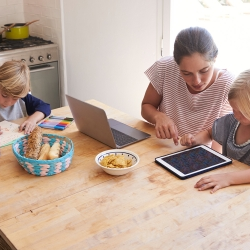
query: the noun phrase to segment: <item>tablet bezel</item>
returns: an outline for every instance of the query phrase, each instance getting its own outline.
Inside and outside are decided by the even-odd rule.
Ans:
[[[172,153],[161,156],[155,158],[155,162],[171,172],[179,178],[181,179],[185,179],[204,173],[223,166],[227,165],[232,163],[232,159],[221,154],[205,145],[200,145],[196,146],[188,148]],[[197,148],[202,148],[209,152],[210,152],[225,161],[222,162],[205,168],[196,171],[185,174],[181,172],[173,166],[166,162],[161,159],[175,155],[181,154],[188,151],[196,149]]]

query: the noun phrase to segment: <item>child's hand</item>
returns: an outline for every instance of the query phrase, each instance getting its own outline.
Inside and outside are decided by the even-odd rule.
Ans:
[[[195,140],[195,136],[191,134],[185,134],[180,140],[180,144],[183,146],[189,146],[187,147],[194,146],[196,144]]]
[[[209,192],[212,193],[213,193],[220,189],[225,187],[230,186],[230,175],[228,174],[215,174],[217,175],[212,175],[201,178],[195,185],[194,187],[201,191],[211,188],[214,188]]]
[[[31,118],[33,117],[29,117],[27,120],[20,125],[19,130],[20,132],[24,130],[25,135],[26,134],[30,134],[34,129],[37,125],[35,120],[33,119]]]

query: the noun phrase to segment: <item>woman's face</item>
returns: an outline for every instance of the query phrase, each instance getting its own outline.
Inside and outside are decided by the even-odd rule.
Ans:
[[[231,107],[232,107],[235,119],[240,122],[240,124],[247,126],[250,125],[250,120],[245,117],[240,111],[238,108],[237,101],[238,100],[232,99],[230,100],[229,101]]]
[[[191,93],[195,94],[203,91],[213,83],[215,79],[214,68],[214,62],[209,62],[204,59],[199,53],[195,53],[190,56],[187,56],[183,57],[179,65],[181,75],[185,81],[190,92]]]

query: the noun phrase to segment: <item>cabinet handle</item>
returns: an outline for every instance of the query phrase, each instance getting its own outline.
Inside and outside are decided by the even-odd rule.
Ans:
[[[30,73],[38,72],[43,71],[55,69],[55,67],[53,66],[45,66],[47,67],[44,66],[40,67],[39,66],[32,68],[30,66]]]

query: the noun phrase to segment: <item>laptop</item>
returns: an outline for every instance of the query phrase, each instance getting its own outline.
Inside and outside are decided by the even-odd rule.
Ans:
[[[122,148],[129,145],[148,138],[152,135],[131,127],[114,119],[108,119],[104,110],[96,106],[92,105],[88,103],[74,98],[68,95],[66,95],[67,100],[76,125],[79,131],[113,148]]]

